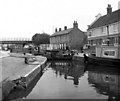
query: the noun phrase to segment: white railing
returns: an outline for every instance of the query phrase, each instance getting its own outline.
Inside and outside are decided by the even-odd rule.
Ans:
[[[32,41],[31,38],[0,38],[0,41]]]

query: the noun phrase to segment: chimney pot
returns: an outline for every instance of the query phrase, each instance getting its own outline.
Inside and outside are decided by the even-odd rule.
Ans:
[[[55,32],[57,32],[57,28],[56,27]]]
[[[112,8],[110,4],[108,4],[107,10],[107,14],[113,13],[112,12]]]
[[[74,21],[73,26],[73,28],[78,28],[78,24],[77,21]]]
[[[61,31],[61,28],[59,28],[59,31]]]
[[[64,26],[64,30],[67,30],[67,26]]]

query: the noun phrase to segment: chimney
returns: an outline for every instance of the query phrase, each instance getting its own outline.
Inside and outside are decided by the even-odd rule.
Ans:
[[[61,31],[61,28],[59,28],[59,31]]]
[[[67,26],[64,26],[64,30],[67,30]]]
[[[55,32],[57,32],[57,28],[56,27]]]
[[[110,4],[108,4],[107,10],[107,14],[113,13],[112,12],[112,8]]]
[[[73,28],[78,28],[78,24],[77,21],[74,21],[73,26]]]

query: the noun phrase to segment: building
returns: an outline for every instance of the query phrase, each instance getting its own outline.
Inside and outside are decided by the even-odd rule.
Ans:
[[[53,47],[57,49],[66,49],[67,48],[72,49],[81,50],[85,42],[86,37],[85,32],[81,31],[78,27],[78,25],[77,21],[74,21],[73,26],[73,28],[71,28],[67,29],[67,26],[64,27],[64,31],[63,29],[62,31],[60,27],[58,32],[56,27],[55,32],[52,36],[51,34],[50,41],[50,45],[51,43]]]
[[[120,9],[117,10],[112,12],[112,8],[110,4],[109,3],[107,9],[107,13],[106,15],[97,17],[97,18],[92,24],[88,26],[87,34],[88,38],[88,43],[90,46],[103,45],[113,45],[118,46],[116,45],[120,44]]]
[[[120,9],[120,0],[118,3],[118,9]]]

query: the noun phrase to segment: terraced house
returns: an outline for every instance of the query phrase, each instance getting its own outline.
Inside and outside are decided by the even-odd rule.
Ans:
[[[90,46],[103,45],[112,45],[116,46],[116,45],[120,44],[120,9],[117,10],[112,12],[112,8],[110,4],[108,4],[107,10],[107,14],[103,16],[100,16],[100,14],[98,15],[96,20],[90,25],[89,26],[87,32],[88,39],[88,43]]]
[[[62,31],[60,27],[58,32],[56,28],[55,30],[55,34],[54,32],[52,36],[51,34],[50,40],[50,44],[52,44],[54,48],[59,49],[66,49],[67,48],[72,49],[81,50],[86,41],[86,37],[85,32],[81,31],[78,27],[78,25],[77,21],[74,21],[73,26],[73,28],[71,28],[67,29],[67,26],[64,27],[64,31],[63,29]]]

